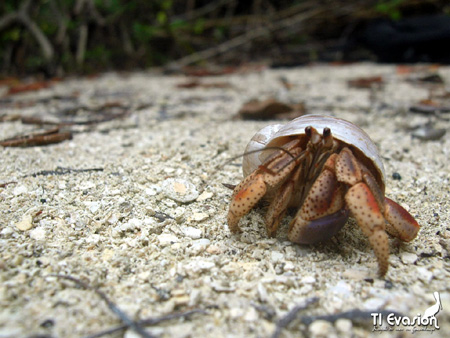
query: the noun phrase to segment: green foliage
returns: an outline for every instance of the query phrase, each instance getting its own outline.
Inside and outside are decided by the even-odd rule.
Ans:
[[[205,20],[206,19],[200,18],[194,22],[193,31],[195,34],[200,35],[204,32]]]
[[[380,0],[375,7],[375,10],[379,13],[389,16],[392,20],[397,20],[401,19],[402,15],[400,10],[400,6],[404,3],[404,0]]]
[[[205,1],[163,0],[93,0],[94,9],[88,3],[75,0],[32,0],[30,4],[27,14],[45,36],[53,50],[53,60],[46,60],[39,43],[28,27],[18,20],[0,29],[0,71],[14,73],[24,73],[40,71],[48,66],[49,69],[61,69],[65,72],[80,71],[96,71],[118,67],[146,67],[164,64],[169,61],[223,42],[245,32],[246,27],[245,20],[234,20],[233,15],[245,17],[253,15],[251,5],[255,0],[250,1],[247,9],[242,1],[235,7],[220,6],[206,13],[201,11],[209,2]],[[402,11],[411,3],[406,0],[376,0],[379,2],[368,2],[365,8],[375,13],[397,20],[402,17]],[[26,0],[0,0],[0,19],[19,10]],[[299,45],[309,42],[310,34],[295,32],[287,37],[291,43]],[[297,0],[285,1],[267,0],[281,10],[285,10],[303,2]],[[80,49],[82,27],[87,29],[87,44]],[[349,0],[344,0],[343,3],[360,3]],[[84,49],[81,61],[76,59]],[[191,11],[194,16],[185,15],[187,10]],[[310,58],[317,57],[312,50]],[[319,1],[317,6],[323,6]],[[79,2],[84,4],[78,7]],[[189,3],[195,6],[189,7]]]
[[[213,36],[216,41],[220,41],[224,39],[224,38],[227,34],[227,28],[224,26],[216,26],[213,31]]]
[[[175,20],[171,22],[170,23],[170,27],[172,31],[183,30],[185,30],[189,28],[189,24],[187,21],[178,19],[179,20]]]
[[[159,11],[157,14],[157,21],[161,26],[166,24],[168,20],[167,14],[163,11]]]
[[[133,25],[133,35],[139,42],[148,43],[158,30],[158,28],[154,26],[147,24],[138,22],[134,22]]]
[[[98,45],[89,49],[86,53],[85,57],[86,59],[85,66],[89,72],[95,71],[101,69],[105,67],[105,65],[110,65],[111,61],[112,51],[107,47],[102,45]]]
[[[20,29],[16,27],[6,30],[1,36],[1,40],[4,42],[16,42],[20,40],[21,36],[21,29]]]

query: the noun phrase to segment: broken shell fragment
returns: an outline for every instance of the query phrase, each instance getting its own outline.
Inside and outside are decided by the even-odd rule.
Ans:
[[[183,203],[187,203],[196,200],[199,194],[195,186],[190,182],[186,180],[182,179],[177,179],[169,178],[162,183],[162,189],[165,195],[169,198],[176,201]]]
[[[443,129],[436,129],[433,127],[429,125],[425,125],[421,127],[420,127],[413,132],[412,136],[421,140],[429,141],[430,140],[435,141],[433,140],[438,140],[444,136],[447,130]]]

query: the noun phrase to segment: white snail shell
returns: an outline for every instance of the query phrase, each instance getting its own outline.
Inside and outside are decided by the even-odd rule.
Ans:
[[[267,126],[254,135],[248,144],[245,153],[251,153],[244,156],[243,163],[244,178],[251,173],[268,157],[273,150],[262,151],[265,147],[276,146],[281,146],[287,142],[291,136],[304,137],[306,147],[307,138],[305,132],[305,128],[309,126],[314,127],[321,135],[326,127],[330,128],[332,134],[334,139],[339,141],[350,148],[358,159],[364,163],[375,176],[380,187],[384,192],[385,172],[384,167],[376,146],[367,133],[357,126],[350,122],[336,117],[321,115],[307,115],[296,118],[284,125],[279,124]]]

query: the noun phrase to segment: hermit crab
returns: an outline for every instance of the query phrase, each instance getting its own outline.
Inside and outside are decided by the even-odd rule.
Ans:
[[[357,126],[345,120],[329,116],[315,115],[306,115],[295,119],[285,125],[273,125],[265,127],[252,138],[246,149],[243,162],[244,180],[235,187],[232,195],[227,219],[229,228],[233,233],[240,231],[239,220],[245,215],[263,198],[269,204],[265,218],[266,229],[269,236],[274,236],[280,223],[288,209],[295,209],[296,213],[289,225],[288,236],[290,241],[303,244],[311,244],[329,239],[337,233],[345,224],[350,215],[354,218],[364,234],[368,238],[377,258],[379,267],[379,275],[384,276],[388,270],[389,246],[387,233],[405,241],[410,241],[416,237],[420,227],[414,218],[401,206],[385,196],[385,176],[384,167],[375,145],[366,133]]]

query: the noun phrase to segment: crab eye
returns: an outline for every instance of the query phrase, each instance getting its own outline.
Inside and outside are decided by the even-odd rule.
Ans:
[[[326,127],[323,129],[323,137],[326,138],[331,135],[331,131],[330,128]]]
[[[305,129],[305,134],[308,135],[306,136],[310,138],[312,135],[312,128],[311,126],[307,126]]]

